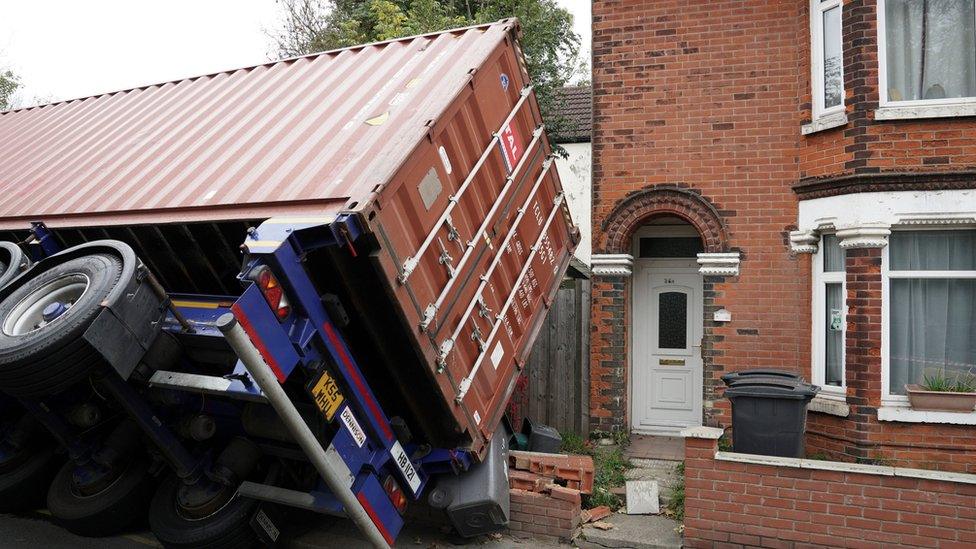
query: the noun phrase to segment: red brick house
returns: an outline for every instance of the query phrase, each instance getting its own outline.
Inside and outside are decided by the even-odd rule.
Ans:
[[[976,32],[974,0],[776,0],[767,2],[650,0],[593,2],[593,294],[590,381],[591,429],[667,434],[695,425],[730,426],[720,375],[740,369],[770,367],[796,371],[823,388],[808,416],[807,451],[838,459],[976,473],[976,413],[922,412],[909,407],[904,386],[938,370],[954,374],[976,369]]]

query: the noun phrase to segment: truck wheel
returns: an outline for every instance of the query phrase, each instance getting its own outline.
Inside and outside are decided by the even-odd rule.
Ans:
[[[16,282],[19,286],[11,291],[0,303],[0,389],[15,396],[39,397],[59,393],[87,376],[96,367],[104,363],[104,359],[82,336],[100,311],[102,302],[119,282],[123,269],[122,259],[109,254],[95,254],[77,258],[24,277]]]
[[[43,446],[22,451],[30,454],[17,459],[17,463],[9,466],[0,465],[0,509],[0,513],[17,513],[42,508],[45,501],[44,495],[57,469],[60,458],[53,446]]]
[[[0,241],[0,289],[20,273],[22,268],[27,266],[28,262],[21,249],[14,243],[4,241]]]
[[[188,509],[179,501],[187,499],[179,494],[184,485],[179,478],[171,474],[158,488],[150,504],[149,519],[151,530],[158,540],[164,547],[176,549],[192,548],[211,549],[242,549],[258,546],[258,539],[250,524],[250,519],[259,504],[255,499],[239,497],[234,492],[221,504],[206,512],[201,512],[197,509]]]
[[[123,531],[137,520],[145,517],[146,503],[151,492],[151,482],[149,482],[149,460],[134,458],[120,475],[106,487],[94,493],[85,494],[80,491],[74,479],[75,463],[69,462],[62,467],[53,481],[48,492],[48,508],[57,523],[69,531],[82,536],[97,537],[112,535]]]

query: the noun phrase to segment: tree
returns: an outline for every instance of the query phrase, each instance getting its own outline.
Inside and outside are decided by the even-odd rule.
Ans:
[[[566,122],[553,114],[555,92],[572,78],[580,66],[577,61],[581,39],[573,30],[573,14],[557,5],[555,0],[280,0],[283,13],[282,26],[272,36],[277,53],[284,58],[375,41],[380,41],[513,17],[518,17],[522,26],[522,46],[538,99],[550,133],[557,134]]]
[[[20,82],[18,78],[13,72],[7,70],[5,71],[0,71],[0,111],[6,110],[12,107],[12,101],[14,92],[20,87]]]

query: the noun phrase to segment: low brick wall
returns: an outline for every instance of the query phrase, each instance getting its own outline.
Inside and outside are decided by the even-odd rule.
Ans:
[[[719,429],[699,428],[686,433],[685,487],[685,547],[814,547],[831,546],[864,548],[901,547],[976,548],[976,475],[832,462],[718,452],[717,439],[721,433]]]
[[[573,494],[568,490],[554,490],[550,495],[519,489],[510,489],[511,505],[509,531],[516,536],[543,540],[568,542],[575,538],[581,519],[581,502],[579,491]]]

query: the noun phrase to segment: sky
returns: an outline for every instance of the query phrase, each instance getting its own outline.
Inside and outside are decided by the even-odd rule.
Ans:
[[[272,58],[273,52],[267,32],[277,28],[279,9],[274,0],[169,0],[165,2],[150,2],[142,0],[50,0],[31,2],[0,0],[0,68],[12,69],[25,85],[15,99],[21,106],[82,97],[263,63]],[[585,51],[580,53],[588,59],[590,48],[590,0],[555,0],[574,14],[576,31],[581,35]]]

